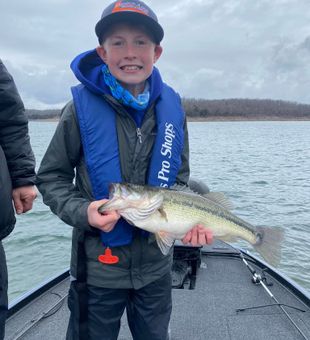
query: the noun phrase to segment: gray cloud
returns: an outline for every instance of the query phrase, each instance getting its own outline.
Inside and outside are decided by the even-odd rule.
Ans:
[[[164,52],[157,65],[160,69],[164,80],[174,87],[182,96],[213,99],[238,97],[249,98],[264,98],[279,99],[310,103],[309,85],[310,21],[309,0],[259,0],[255,1],[241,0],[181,0],[177,2],[170,0],[145,0],[156,12],[165,31],[165,37],[163,42]],[[94,27],[103,9],[111,1],[51,0],[40,2],[33,0],[24,1],[13,0],[0,2],[0,31],[1,57],[13,75],[27,107],[39,108],[60,106],[70,99],[70,87],[76,83],[69,67],[71,60],[79,53],[95,47],[97,43]]]

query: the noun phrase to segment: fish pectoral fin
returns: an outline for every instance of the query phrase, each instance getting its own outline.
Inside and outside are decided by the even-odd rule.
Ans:
[[[160,231],[156,233],[155,234],[155,235],[158,246],[163,254],[163,255],[167,255],[169,252],[174,243],[175,239],[176,238],[172,235],[164,231]]]

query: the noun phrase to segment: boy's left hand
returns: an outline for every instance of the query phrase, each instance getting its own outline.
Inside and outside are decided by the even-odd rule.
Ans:
[[[182,240],[183,243],[186,244],[190,243],[193,246],[197,246],[201,245],[210,244],[213,242],[213,233],[211,229],[207,228],[200,224],[198,224],[189,231]]]

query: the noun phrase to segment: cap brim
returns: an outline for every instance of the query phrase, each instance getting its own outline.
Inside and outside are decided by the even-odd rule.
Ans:
[[[106,30],[114,24],[119,23],[123,21],[127,22],[131,22],[137,24],[142,24],[149,28],[154,37],[156,43],[159,44],[163,38],[164,32],[161,26],[154,20],[146,15],[141,14],[133,12],[120,12],[118,13],[114,13],[107,16],[103,18],[97,23],[95,27],[95,31],[100,43],[101,43],[101,38]]]

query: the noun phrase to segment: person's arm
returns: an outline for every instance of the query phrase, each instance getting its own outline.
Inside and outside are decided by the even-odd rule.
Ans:
[[[44,203],[61,219],[66,223],[72,226],[87,230],[91,230],[91,226],[104,231],[110,231],[114,226],[119,217],[116,212],[112,212],[106,215],[99,214],[97,209],[106,200],[94,201],[90,192],[90,188],[86,178],[86,172],[83,177],[83,188],[79,188],[74,182],[75,174],[75,168],[81,160],[82,150],[80,134],[73,103],[71,101],[64,109],[62,113],[61,118],[54,135],[44,156],[38,172],[36,184],[43,197]]]
[[[185,118],[184,127],[184,144],[182,153],[181,158],[181,166],[177,175],[176,180],[176,184],[172,187],[177,190],[182,190],[182,189],[185,185],[186,187],[189,180],[190,175],[189,154],[189,146],[187,122]]]
[[[35,175],[35,159],[31,148],[28,130],[28,122],[23,103],[19,95],[13,79],[0,59],[0,145],[4,152],[11,178],[13,190],[12,196],[16,212],[19,213],[25,212],[31,209],[33,201],[36,196],[36,191],[34,187]]]
[[[43,202],[50,207],[51,211],[66,223],[72,226],[78,226],[86,229],[90,229],[87,218],[87,210],[90,200],[84,197],[73,182],[75,177],[75,168],[78,163],[81,152],[81,145],[79,131],[76,120],[73,103],[69,103],[64,108],[59,122],[53,137],[41,162],[37,175],[36,184],[43,198]]]

